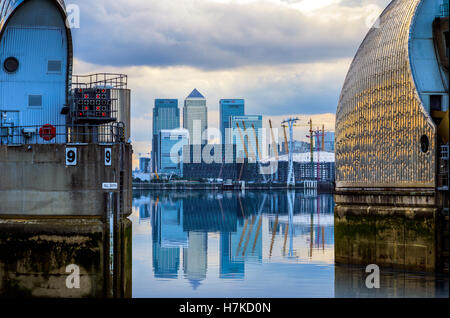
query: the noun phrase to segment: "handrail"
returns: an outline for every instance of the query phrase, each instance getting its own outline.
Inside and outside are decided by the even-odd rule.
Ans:
[[[127,75],[123,74],[111,73],[94,73],[96,74],[82,75],[72,75],[72,88],[88,88],[105,87],[109,87],[119,89],[127,89]]]
[[[97,125],[83,125],[79,124],[57,125],[46,124],[38,125],[21,126],[7,125],[0,125],[0,145],[13,145],[46,144],[88,143],[100,144],[103,143],[112,143],[112,144],[125,142],[125,126],[120,122]]]

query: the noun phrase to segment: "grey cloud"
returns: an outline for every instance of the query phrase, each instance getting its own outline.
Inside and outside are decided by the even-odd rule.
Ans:
[[[218,3],[194,0],[177,1],[143,0],[130,1],[122,0],[109,1],[103,0],[92,1],[80,0],[76,2],[81,8],[81,28],[74,30],[75,53],[78,58],[91,63],[102,65],[127,66],[135,65],[164,66],[186,65],[204,69],[220,69],[259,64],[306,63],[348,57],[352,56],[367,30],[362,19],[353,21],[341,18],[320,21],[315,17],[305,15],[296,10],[270,4],[249,4],[245,5]]]

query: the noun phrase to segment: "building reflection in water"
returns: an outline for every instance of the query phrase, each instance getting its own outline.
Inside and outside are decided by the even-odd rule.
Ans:
[[[152,238],[152,258],[153,270],[155,278],[174,279],[179,278],[181,267],[184,277],[195,290],[207,278],[209,241],[211,235],[218,238],[218,275],[220,279],[244,279],[246,263],[256,264],[273,262],[282,263],[317,263],[330,264],[334,263],[333,204],[332,195],[319,195],[315,193],[281,192],[250,192],[245,194],[234,192],[214,193],[200,192],[182,193],[178,192],[162,193],[155,192],[135,194],[134,207],[138,209],[139,223],[151,220]]]

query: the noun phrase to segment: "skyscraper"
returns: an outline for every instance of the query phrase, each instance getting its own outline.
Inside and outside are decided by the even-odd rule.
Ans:
[[[222,136],[222,144],[226,144],[225,132],[225,128],[229,128],[230,116],[241,116],[245,114],[245,103],[243,99],[220,99],[220,129]],[[228,142],[231,143],[231,140]]]
[[[174,129],[172,130],[160,130],[159,135],[158,142],[158,146],[157,171],[161,173],[174,174],[181,176],[183,175],[183,146],[188,145],[189,141],[188,131],[184,129]]]
[[[260,151],[262,156],[263,149],[262,151],[262,115],[245,115],[243,116],[230,116],[229,126],[228,128],[232,129],[231,132],[230,140],[232,144],[236,144],[236,153],[237,157],[242,158],[246,158],[243,143],[241,139],[242,137],[244,140],[245,146],[248,152],[248,157],[252,158],[252,157],[256,158],[259,157],[258,151],[258,147]],[[257,148],[255,133],[258,139],[258,146]],[[254,131],[252,125],[253,125],[255,129]]]
[[[195,88],[190,94],[184,101],[183,116],[183,127],[189,131],[190,141],[191,144],[207,144],[207,138],[203,138],[202,135],[207,128],[207,113],[206,100],[204,96]]]
[[[159,159],[158,150],[159,147],[158,142],[158,135],[161,130],[166,129],[175,129],[180,127],[180,117],[177,99],[155,99],[155,105],[153,111],[153,130],[152,135],[153,139],[152,144],[152,171],[156,170],[158,166],[158,157]]]

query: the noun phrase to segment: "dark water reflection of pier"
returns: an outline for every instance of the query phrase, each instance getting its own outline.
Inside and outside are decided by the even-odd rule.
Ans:
[[[448,297],[448,278],[422,273],[410,273],[381,269],[380,289],[370,291],[365,285],[365,267],[335,265],[335,248],[334,206],[333,195],[287,191],[223,192],[191,191],[187,192],[168,192],[144,191],[133,194],[133,211],[129,218],[118,220],[113,228],[113,236],[108,222],[96,219],[58,219],[42,220],[32,219],[0,219],[0,297],[225,297]],[[67,265],[78,265],[80,272],[80,288],[67,288]]]
[[[67,219],[0,219],[0,297],[48,297],[52,298],[109,297],[131,297],[131,221],[126,218],[117,221],[114,227],[114,235],[110,235],[110,228],[109,224],[98,219],[86,219],[71,218]]]

